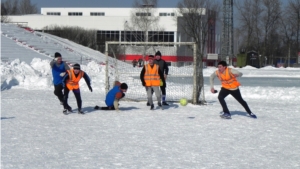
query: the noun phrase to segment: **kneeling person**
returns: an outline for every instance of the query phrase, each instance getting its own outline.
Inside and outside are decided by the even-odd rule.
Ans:
[[[115,82],[115,86],[107,93],[105,102],[107,106],[108,107],[100,107],[96,105],[94,109],[99,110],[119,110],[119,100],[125,96],[125,92],[127,91],[128,87],[126,83],[121,83],[117,81]]]

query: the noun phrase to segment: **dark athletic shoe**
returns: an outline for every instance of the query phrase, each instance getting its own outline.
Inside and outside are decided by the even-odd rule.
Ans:
[[[68,112],[67,111],[69,110],[65,109],[63,110],[63,114],[68,115]]]
[[[72,109],[73,108],[69,107],[67,108],[68,112],[73,113]]]
[[[257,116],[255,114],[251,113],[249,113],[249,115],[251,118],[255,118],[256,120]]]
[[[154,104],[152,104],[150,110],[154,110]]]
[[[80,109],[78,109],[78,114],[86,114]]]
[[[161,103],[159,102],[158,104],[159,108],[163,110],[163,107]]]
[[[163,100],[162,105],[169,106],[169,104],[164,101]]]
[[[229,113],[223,113],[223,114],[219,116],[222,118],[227,119],[231,119],[231,114]]]

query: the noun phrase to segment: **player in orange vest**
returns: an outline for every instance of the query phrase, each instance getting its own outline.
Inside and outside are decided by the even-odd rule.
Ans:
[[[236,78],[242,76],[242,73],[234,69],[230,68],[227,67],[227,63],[224,61],[220,61],[218,64],[218,70],[211,74],[210,79],[211,92],[214,93],[218,92],[214,89],[214,81],[215,77],[218,77],[221,82],[222,87],[219,93],[218,99],[223,109],[223,114],[220,116],[223,118],[230,119],[231,115],[228,109],[227,105],[225,101],[225,97],[226,97],[230,94],[241,104],[249,115],[249,116],[253,118],[257,118],[255,114],[253,114],[248,106],[248,105],[243,99],[240,92],[239,88],[240,84],[237,80]]]
[[[147,87],[146,88],[148,100],[148,103],[149,101],[151,108],[149,109],[153,110],[154,108],[154,106],[152,98],[152,90],[153,90],[157,98],[158,104],[159,107],[162,108],[161,99],[161,94],[160,90],[161,82],[161,80],[163,84],[165,84],[165,80],[163,72],[160,70],[159,65],[155,64],[154,63],[154,57],[153,55],[149,55],[148,57],[148,61],[149,63],[144,66],[140,74],[140,78],[143,86]]]
[[[72,108],[68,105],[68,95],[70,90],[73,90],[77,103],[78,109],[78,114],[83,114],[85,113],[81,110],[82,106],[82,102],[80,93],[79,82],[82,77],[84,78],[89,89],[92,93],[92,88],[90,83],[90,79],[88,75],[83,71],[80,69],[80,65],[76,63],[77,64],[74,64],[72,69],[68,70],[66,75],[65,75],[63,79],[64,93],[64,102],[63,104],[64,108],[63,113],[66,115],[68,115],[67,111],[70,112],[72,112]]]

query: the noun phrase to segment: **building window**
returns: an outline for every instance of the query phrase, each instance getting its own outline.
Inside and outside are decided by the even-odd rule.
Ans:
[[[116,31],[110,30],[112,31],[97,31],[97,39],[99,39],[99,41],[104,41],[102,42],[109,41],[117,41],[121,40],[123,42],[141,42],[145,41],[145,39],[144,32],[142,31]],[[160,31],[149,31],[148,34],[148,41],[151,42],[174,42],[174,32]]]
[[[174,42],[174,32],[166,32],[168,31],[161,32],[153,31],[149,31],[148,34],[148,41],[151,42]]]
[[[175,16],[175,13],[159,13],[159,16]]]
[[[68,15],[71,16],[82,16],[82,12],[68,12]]]
[[[47,15],[53,15],[60,16],[62,14],[59,12],[47,12]]]
[[[103,12],[90,12],[90,16],[105,16],[105,13]]]
[[[147,13],[141,12],[140,13],[136,13],[136,16],[151,16],[151,13]]]
[[[97,38],[100,39],[101,39],[105,41],[119,41],[120,33],[119,31],[97,31]]]

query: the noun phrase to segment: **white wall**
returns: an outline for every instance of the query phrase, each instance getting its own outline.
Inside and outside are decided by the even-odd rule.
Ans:
[[[132,8],[41,8],[41,15],[30,15],[12,16],[8,16],[12,22],[27,22],[27,26],[33,29],[41,30],[45,27],[50,25],[67,26],[78,26],[82,27],[86,29],[109,30],[124,30],[124,25],[126,20],[130,25],[130,19]],[[166,31],[170,31],[177,32],[177,27],[176,22],[173,17],[169,16],[161,16],[158,24]],[[176,9],[172,8],[160,8],[155,11],[154,16],[159,16],[159,12],[165,12],[170,13],[175,12]],[[84,16],[68,16],[68,12],[82,12]],[[106,16],[90,16],[90,12],[104,12]],[[50,15],[46,15],[48,11],[49,12],[60,12],[61,16]]]
[[[132,12],[136,11],[133,9],[135,8],[41,8],[41,14],[43,15],[47,15],[47,12],[60,12],[61,14],[61,16],[68,16],[68,12],[82,12],[83,16],[90,16],[90,12],[104,12],[105,14],[105,16],[130,16]],[[154,16],[159,16],[159,13],[162,12],[167,12],[169,13],[176,12],[177,8],[154,8],[153,12],[154,14]]]

